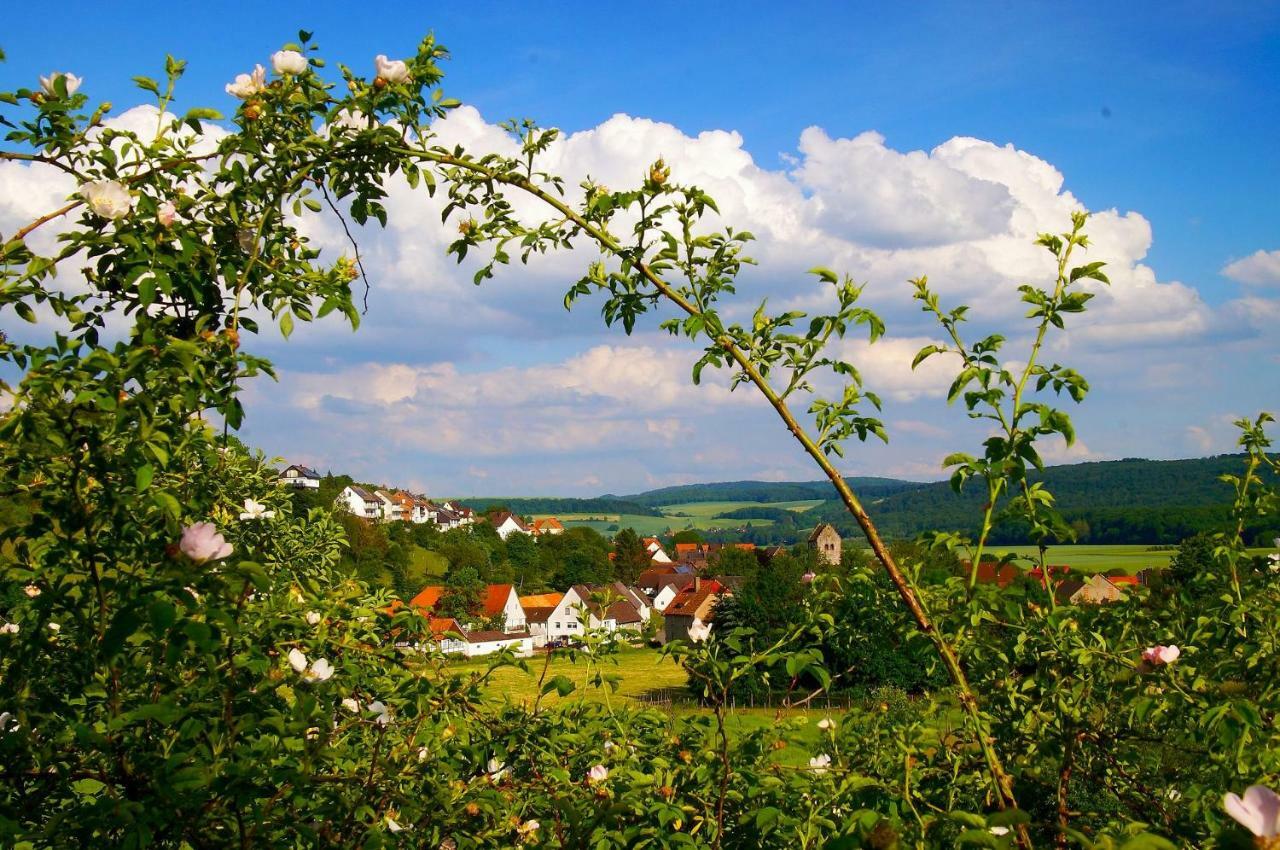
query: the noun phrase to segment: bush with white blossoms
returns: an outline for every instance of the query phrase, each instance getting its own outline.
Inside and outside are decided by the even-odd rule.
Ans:
[[[438,145],[432,126],[458,104],[441,91],[443,48],[427,37],[412,57],[364,57],[333,72],[304,34],[278,51],[225,85],[238,102],[233,117],[200,107],[170,115],[185,63],[169,57],[160,79],[135,78],[158,106],[154,133],[117,128],[73,72],[31,77],[34,88],[0,93],[0,118],[10,127],[0,160],[65,173],[77,188],[57,207],[0,239],[0,376],[21,375],[0,418],[0,488],[24,510],[0,535],[0,847],[72,847],[663,847],[757,848],[1014,846],[1159,847],[1274,839],[1274,796],[1244,785],[1280,786],[1280,581],[1246,554],[1244,528],[1277,510],[1266,417],[1240,423],[1247,467],[1235,480],[1234,524],[1217,539],[1215,569],[1186,587],[1135,588],[1126,604],[1057,606],[1050,588],[975,588],[962,579],[924,586],[916,563],[897,563],[880,547],[881,572],[814,579],[806,622],[767,646],[742,629],[669,650],[688,668],[708,710],[672,716],[572,696],[576,684],[560,675],[542,685],[559,703],[514,704],[487,696],[491,672],[511,658],[465,673],[441,659],[424,618],[338,569],[343,533],[330,510],[296,514],[267,460],[248,451],[231,434],[243,424],[242,387],[273,372],[251,343],[266,322],[285,335],[330,314],[358,325],[359,254],[324,258],[308,237],[317,216],[385,225],[388,180],[442,196],[458,229],[451,255],[479,259],[477,283],[510,261],[589,241],[603,257],[568,285],[567,303],[600,294],[606,320],[630,332],[658,300],[679,311],[664,329],[698,340],[696,373],[725,366],[764,394],[823,472],[844,485],[831,460],[852,439],[886,435],[854,366],[822,353],[828,339],[885,330],[850,278],[815,269],[831,297],[830,315],[756,314],[749,328],[717,312],[743,262],[749,234],[719,227],[715,201],[659,159],[623,191],[588,183],[577,193],[538,166],[557,134],[529,123],[508,125],[522,152],[514,158]],[[1048,496],[1025,481],[1037,437],[1073,433],[1047,392],[1082,398],[1088,383],[1066,367],[1026,361],[1025,399],[995,364],[1004,337],[963,345],[960,308],[944,310],[922,279],[916,293],[957,345],[921,354],[953,356],[964,405],[998,424],[1015,389],[1021,401],[983,457],[952,456],[958,479],[1017,495],[1035,541],[1058,539]],[[843,639],[828,604],[853,583],[882,603],[873,609],[948,686],[913,699],[876,695],[838,720],[793,719],[729,730],[727,698],[748,674],[792,693],[831,685],[821,648]],[[1105,285],[1099,262],[1070,265],[1070,250],[1087,250],[1082,214],[1067,233],[1040,237],[1059,262],[1055,285],[1023,291],[1042,330],[1085,308],[1084,284]],[[609,642],[588,637],[589,652],[572,652],[590,687],[612,688]],[[790,405],[825,371],[845,389],[794,412]],[[880,540],[851,490],[839,490],[869,537]],[[981,548],[982,542],[942,535],[934,545]],[[546,211],[515,216],[515,196]],[[784,365],[792,383],[771,384]]]

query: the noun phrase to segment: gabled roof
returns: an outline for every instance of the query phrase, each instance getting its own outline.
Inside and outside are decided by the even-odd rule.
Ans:
[[[551,615],[556,610],[556,606],[527,606],[523,608],[525,615],[526,623],[543,623],[547,621]]]
[[[648,601],[644,599],[641,595],[621,581],[615,581],[610,586],[621,598],[631,603],[638,611],[649,605]]]
[[[524,609],[547,607],[553,608],[558,605],[564,594],[557,592],[526,595],[518,597],[521,605]]]
[[[808,542],[811,543],[815,542],[825,529],[829,529],[835,531],[834,527],[828,523],[819,523],[812,531],[808,538]]]
[[[493,515],[491,521],[494,528],[501,527],[509,519],[513,521],[518,528],[527,531],[531,529],[521,520],[509,511],[502,511]]]
[[[444,586],[441,585],[425,586],[421,591],[410,600],[410,604],[414,607],[426,610],[431,610],[437,605],[445,590]]]
[[[643,588],[656,588],[661,586],[663,582],[676,574],[674,567],[654,567],[641,572],[636,581],[637,586]]]
[[[547,533],[557,530],[563,531],[565,527],[560,520],[554,517],[546,517],[548,518],[534,520],[529,527],[534,534]]]
[[[381,501],[372,492],[358,485],[353,484],[347,486],[351,491],[365,502],[376,502]]]
[[[680,591],[663,611],[664,617],[679,616],[704,617],[708,612],[708,603],[728,591],[715,580],[706,580],[697,585],[690,585]]]
[[[285,467],[281,472],[282,475],[292,469],[298,471],[303,477],[319,479],[321,475],[313,469],[305,466],[295,464]]]
[[[486,586],[485,594],[482,601],[482,610],[485,615],[491,617],[501,613],[505,610],[506,603],[513,590],[513,586],[509,584],[491,584]]]
[[[617,601],[610,605],[603,619],[613,619],[617,625],[640,623],[643,619],[638,608],[631,602],[625,598]]]

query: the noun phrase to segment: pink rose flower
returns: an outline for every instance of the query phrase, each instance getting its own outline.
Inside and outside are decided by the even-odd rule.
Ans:
[[[1274,838],[1280,836],[1280,795],[1265,786],[1253,785],[1246,790],[1242,798],[1233,793],[1226,794],[1224,798],[1224,808],[1229,815],[1254,835],[1263,838]]]
[[[176,207],[172,201],[167,200],[158,205],[156,214],[157,220],[163,227],[167,228],[172,226],[176,218]]]
[[[1169,664],[1177,660],[1180,656],[1180,649],[1175,645],[1163,646],[1165,645],[1157,645],[1146,649],[1142,654],[1142,659],[1155,666],[1165,665]]]
[[[608,776],[608,769],[602,765],[596,765],[589,770],[587,776],[588,781],[595,783],[602,782],[606,780]]]
[[[183,532],[179,545],[180,550],[191,559],[199,563],[225,558],[231,554],[232,547],[217,530],[212,522],[198,522],[186,528]]]

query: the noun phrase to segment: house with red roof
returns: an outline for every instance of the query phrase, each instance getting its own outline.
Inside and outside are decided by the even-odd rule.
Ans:
[[[526,630],[527,625],[524,611],[512,584],[491,584],[486,586],[481,596],[480,609],[474,613],[474,617],[487,619],[502,618],[504,632],[509,634]],[[442,585],[431,585],[424,588],[409,601],[413,607],[428,613],[435,609],[447,589]]]
[[[664,642],[675,640],[684,640],[697,643],[706,640],[710,633],[713,623],[715,606],[722,597],[731,595],[730,591],[717,581],[695,578],[693,582],[678,593],[663,611],[664,623]]]
[[[563,523],[557,518],[553,517],[549,517],[541,519],[536,519],[528,526],[533,536],[550,535],[556,535],[563,534],[565,530]]]

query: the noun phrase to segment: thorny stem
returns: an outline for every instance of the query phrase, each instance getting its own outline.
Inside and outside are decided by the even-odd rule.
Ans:
[[[874,523],[844,478],[797,420],[787,405],[730,336],[722,334],[713,339],[742,370],[774,409],[790,432],[833,484],[841,500],[862,531],[920,631],[931,639],[958,693],[959,700],[971,724],[993,782],[997,804],[1002,809],[1017,807],[1012,781],[995,750],[977,699],[954,649],[929,618],[919,598],[893,557]],[[405,150],[408,154],[472,172],[490,181],[512,186],[536,197],[554,208],[612,254],[620,255],[627,252],[611,235],[591,223],[562,201],[521,176],[498,172],[440,151]],[[702,316],[702,311],[673,288],[643,261],[635,260],[634,267],[658,292],[690,316]],[[1033,846],[1024,825],[1018,827],[1019,846],[1026,848]]]

